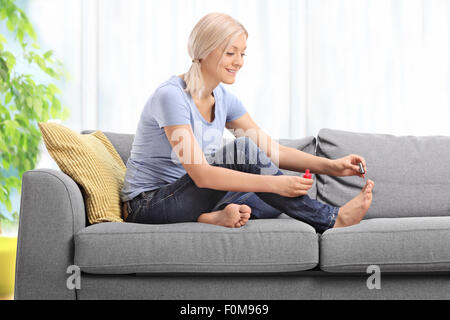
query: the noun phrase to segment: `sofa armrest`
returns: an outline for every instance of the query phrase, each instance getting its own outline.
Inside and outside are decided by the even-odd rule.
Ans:
[[[18,243],[16,263],[15,294],[15,299],[76,299],[76,290],[69,290],[66,285],[67,279],[70,275],[66,273],[68,266],[74,264],[74,234],[86,226],[85,206],[82,194],[77,184],[67,175],[60,171],[49,169],[38,169],[25,172],[22,181],[22,190],[19,220]]]

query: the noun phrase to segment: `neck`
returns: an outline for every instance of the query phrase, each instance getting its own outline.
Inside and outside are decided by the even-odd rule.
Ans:
[[[198,97],[201,99],[208,99],[214,94],[212,94],[214,89],[219,85],[220,81],[217,80],[202,71],[202,74],[204,82],[205,89],[203,92],[202,97]]]
[[[213,97],[213,91],[219,84],[221,82],[209,76],[202,72],[202,77],[203,75],[205,89],[204,90],[201,97],[194,97],[199,100],[210,99],[212,95]],[[184,76],[185,74],[178,76],[184,80]]]

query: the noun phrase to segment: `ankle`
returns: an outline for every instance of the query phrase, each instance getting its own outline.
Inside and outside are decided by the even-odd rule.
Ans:
[[[208,221],[211,215],[211,213],[205,213],[201,214],[197,219],[197,222],[204,222]]]
[[[340,208],[337,215],[333,228],[344,227],[345,225],[343,219],[343,215],[342,210],[343,212],[342,208]]]

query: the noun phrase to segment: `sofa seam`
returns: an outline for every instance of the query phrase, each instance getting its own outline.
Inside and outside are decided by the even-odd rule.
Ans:
[[[356,232],[342,232],[330,234],[322,235],[321,238],[325,241],[327,237],[331,237],[339,235],[354,235],[358,234],[358,235],[363,234],[367,234],[388,233],[394,233],[415,232],[419,232],[440,231],[449,231],[450,229],[450,228],[443,229],[439,229],[433,228],[435,229],[422,229],[404,230],[380,231],[376,231]]]
[[[184,266],[222,266],[226,267],[247,266],[270,266],[274,265],[279,266],[285,266],[314,265],[318,265],[318,262],[286,263],[279,263],[268,262],[264,263],[242,264],[221,264],[215,263],[217,264],[209,263],[160,263],[156,264],[146,263],[121,264],[117,264],[93,265],[88,265],[76,264],[81,268],[90,268],[111,267],[122,267],[145,266],[165,266],[169,265]]]
[[[100,235],[107,235],[130,234],[141,234],[164,233],[174,233],[178,234],[182,233],[191,234],[220,234],[235,235],[259,233],[278,233],[301,234],[305,234],[310,235],[317,236],[317,233],[312,232],[300,231],[285,231],[281,230],[271,231],[252,231],[232,232],[226,231],[228,232],[205,231],[161,231],[135,232],[113,232],[109,233],[95,232],[89,233],[85,232],[85,233],[81,232],[84,230],[83,228],[76,236]]]
[[[314,233],[305,232],[285,231],[274,231],[252,232],[245,232],[240,233],[236,232],[224,233],[208,231],[204,232],[181,231],[175,231],[171,232],[167,231],[152,231],[150,232],[139,232],[105,233],[77,233],[76,235],[77,237],[84,236],[93,236],[91,235],[99,236],[97,235],[103,236],[107,235],[112,236],[120,235],[155,234],[182,234],[180,233],[187,234],[218,234],[235,235],[250,234],[273,233],[304,234],[313,235],[317,235]]]
[[[353,266],[362,266],[374,264],[375,265],[379,265],[384,266],[382,265],[389,266],[406,265],[423,264],[427,264],[446,263],[450,263],[450,259],[446,261],[438,261],[420,262],[408,261],[402,262],[400,261],[387,263],[383,262],[352,263],[353,264],[330,264],[324,265],[320,264],[320,267],[325,267],[323,268],[332,267]]]

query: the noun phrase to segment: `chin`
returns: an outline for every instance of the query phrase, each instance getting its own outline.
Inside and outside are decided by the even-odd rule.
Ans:
[[[224,78],[223,78],[222,82],[226,84],[233,84],[235,82],[235,78],[231,78],[231,79],[228,77]]]

